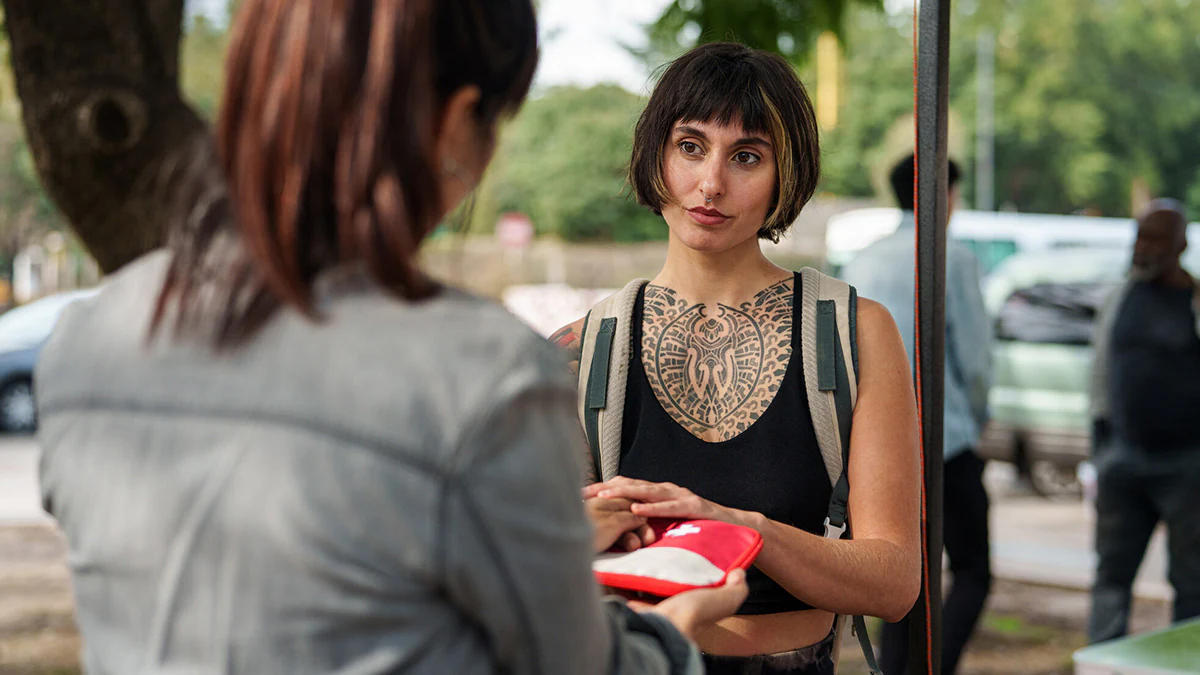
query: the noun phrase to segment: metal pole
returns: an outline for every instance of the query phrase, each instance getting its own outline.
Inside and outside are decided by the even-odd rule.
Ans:
[[[982,28],[977,36],[977,75],[976,79],[977,111],[976,148],[976,190],[975,209],[982,211],[991,211],[995,210],[994,197],[994,90],[995,48],[994,36],[990,28]]]
[[[945,324],[946,225],[948,216],[947,171],[947,136],[950,0],[920,0],[917,33],[917,263],[917,366],[924,468],[924,580],[922,593],[910,618],[909,674],[941,675],[941,590],[943,471],[943,391]]]

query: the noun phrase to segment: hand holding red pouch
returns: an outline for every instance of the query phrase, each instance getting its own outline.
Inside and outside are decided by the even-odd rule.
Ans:
[[[654,543],[634,551],[602,554],[593,562],[593,571],[601,584],[613,588],[665,597],[691,590],[722,586],[732,570],[749,568],[763,546],[761,535],[752,528],[711,520],[689,520],[685,521],[651,520],[656,535]]]

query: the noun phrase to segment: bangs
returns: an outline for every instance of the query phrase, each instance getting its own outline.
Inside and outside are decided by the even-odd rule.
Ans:
[[[672,123],[687,122],[704,122],[727,126],[740,122],[745,132],[771,135],[769,107],[763,96],[764,84],[752,64],[721,59],[695,61],[677,75],[690,86],[680,89],[680,94],[668,108],[666,116],[672,119]],[[772,137],[773,142],[780,140]]]

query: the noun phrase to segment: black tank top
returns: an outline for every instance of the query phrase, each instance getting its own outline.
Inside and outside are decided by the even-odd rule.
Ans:
[[[633,340],[623,421],[620,475],[655,482],[673,482],[719,505],[761,513],[768,518],[821,535],[832,491],[817,442],[807,399],[799,337],[800,320],[795,299],[801,296],[800,274],[794,279],[792,354],[777,394],[757,421],[739,435],[726,441],[710,443],[699,439],[668,415],[651,389],[641,357],[643,335],[644,289],[638,295],[634,310]],[[738,614],[765,614],[812,609],[754,567],[748,573],[749,595]]]

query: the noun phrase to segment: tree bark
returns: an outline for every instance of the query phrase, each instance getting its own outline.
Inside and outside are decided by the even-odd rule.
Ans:
[[[163,243],[167,216],[172,210],[163,176],[197,134],[208,134],[207,126],[181,98],[178,82],[179,47],[184,0],[3,0],[6,26],[12,48],[11,57],[28,142],[42,183],[104,272],[109,273]]]

